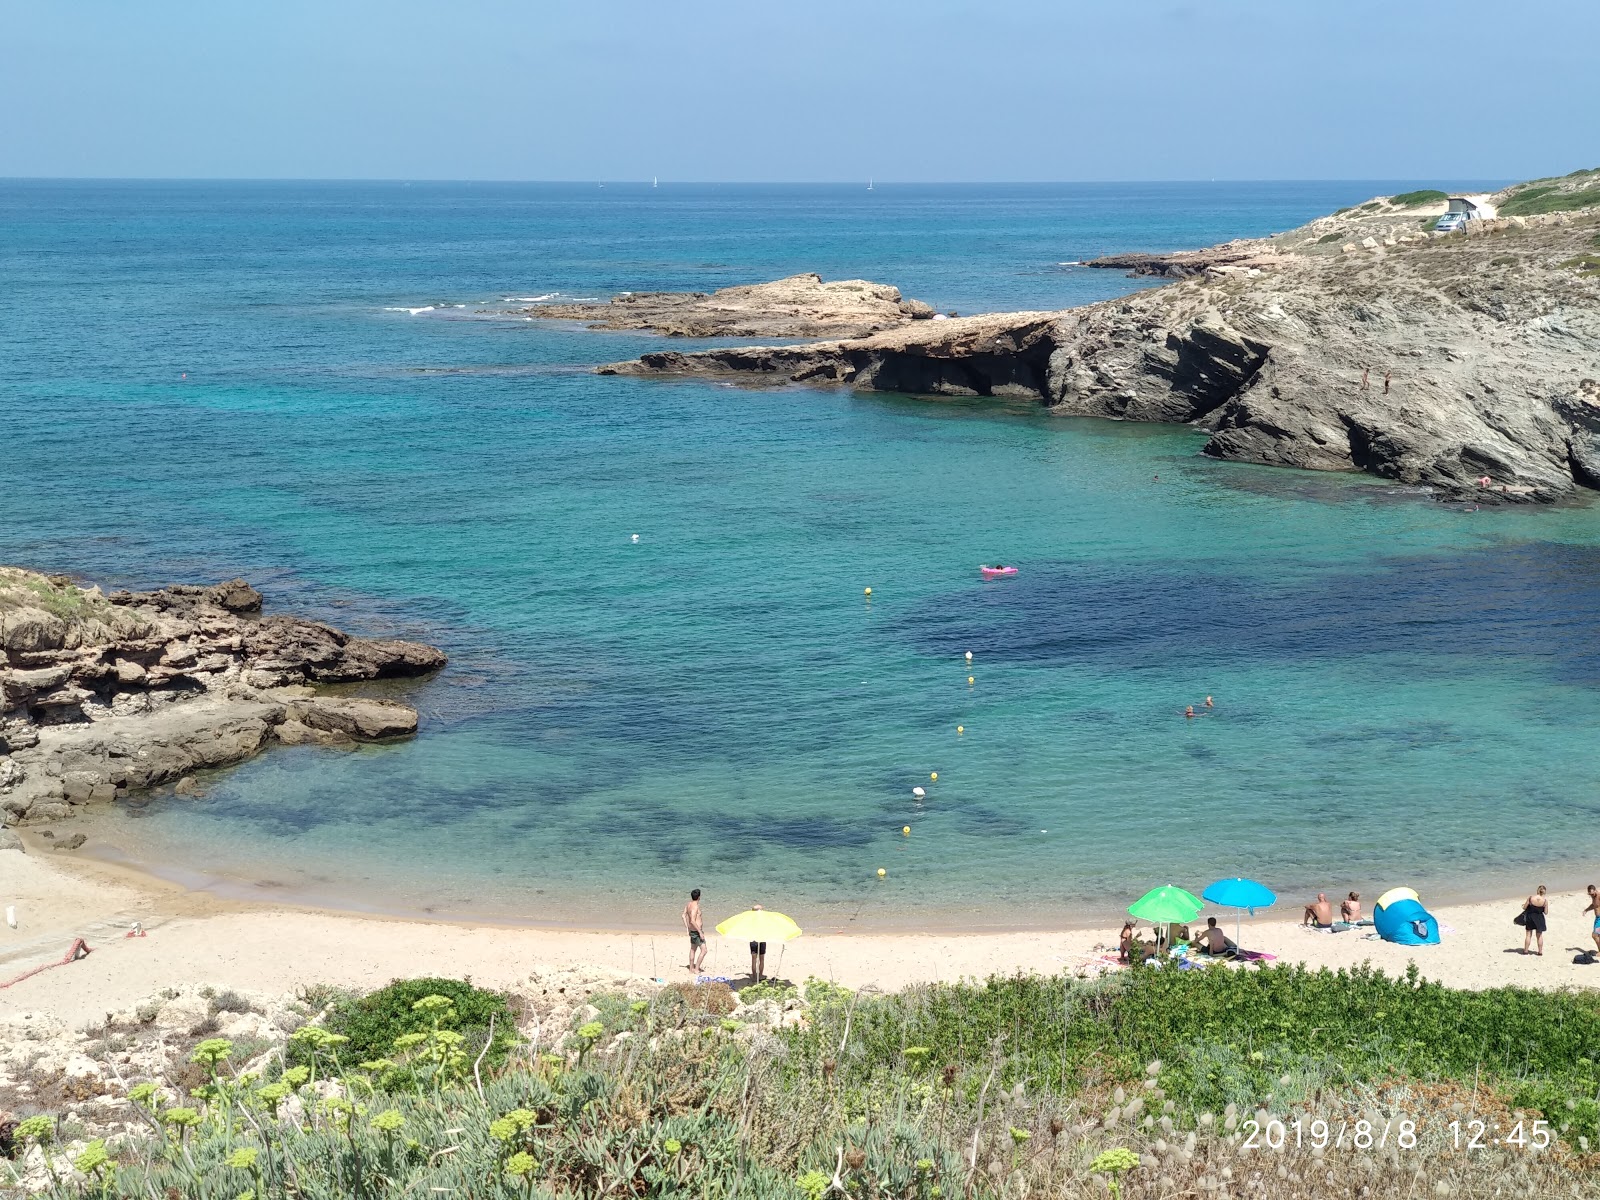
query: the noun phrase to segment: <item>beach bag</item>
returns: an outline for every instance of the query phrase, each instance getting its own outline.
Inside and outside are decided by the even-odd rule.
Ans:
[[[1527,927],[1527,911],[1524,909],[1513,918],[1513,924],[1518,926]]]

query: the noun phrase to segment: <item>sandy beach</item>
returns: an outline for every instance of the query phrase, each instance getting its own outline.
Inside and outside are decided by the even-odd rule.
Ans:
[[[672,931],[571,930],[384,918],[221,899],[104,863],[52,854],[35,847],[32,853],[0,853],[0,904],[17,907],[18,929],[0,927],[0,983],[63,956],[76,936],[92,947],[91,955],[0,989],[0,1013],[42,1009],[77,1024],[180,982],[278,992],[313,983],[372,988],[399,976],[467,976],[484,985],[509,985],[536,968],[593,964],[669,981],[687,979],[685,936]],[[1554,894],[1544,957],[1520,954],[1522,931],[1511,924],[1519,897],[1435,908],[1444,936],[1440,946],[1407,948],[1368,938],[1366,929],[1330,934],[1300,927],[1301,898],[1283,898],[1271,915],[1244,918],[1241,944],[1288,961],[1337,968],[1367,963],[1395,974],[1414,961],[1426,978],[1466,989],[1516,984],[1544,988],[1600,986],[1600,967],[1573,962],[1591,943],[1582,892]],[[806,934],[772,956],[768,971],[796,981],[815,975],[855,987],[897,988],[910,983],[1032,971],[1050,974],[1098,970],[1118,931],[1113,928],[983,934]],[[749,968],[744,947],[714,936],[706,970],[738,980]],[[1231,937],[1234,915],[1218,914]],[[146,936],[126,936],[137,920]],[[709,924],[727,914],[709,912]]]

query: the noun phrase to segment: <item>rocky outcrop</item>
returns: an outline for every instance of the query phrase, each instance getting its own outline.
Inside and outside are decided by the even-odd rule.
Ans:
[[[600,374],[736,376],[781,383],[836,383],[858,388],[938,395],[1010,396],[1031,399],[1055,414],[1194,424],[1210,434],[1203,451],[1220,459],[1328,470],[1359,470],[1455,496],[1500,500],[1555,500],[1580,488],[1600,488],[1600,382],[1600,214],[1586,213],[1473,222],[1466,232],[1338,244],[1298,231],[1280,240],[1304,252],[1254,249],[1245,260],[1210,263],[1180,282],[1076,310],[987,315],[889,330],[867,337],[794,346],[717,349],[690,354],[665,352],[598,368]],[[1397,206],[1386,201],[1361,218],[1380,219]]]
[[[862,280],[824,282],[818,274],[806,273],[766,283],[726,288],[709,294],[700,292],[628,292],[615,297],[607,304],[548,303],[515,310],[518,316],[581,321],[596,329],[650,331],[670,336],[703,337],[854,338],[934,317],[934,310],[922,301],[903,299],[897,288]]]
[[[132,791],[187,779],[193,792],[192,772],[240,763],[273,742],[345,744],[410,736],[419,726],[415,710],[391,700],[317,694],[317,685],[425,675],[445,665],[444,653],[421,643],[356,638],[323,623],[283,616],[261,616],[262,596],[240,579],[210,587],[174,586],[151,592],[111,592],[15,568],[0,568],[0,824],[40,823],[68,818],[81,805],[112,800]]]

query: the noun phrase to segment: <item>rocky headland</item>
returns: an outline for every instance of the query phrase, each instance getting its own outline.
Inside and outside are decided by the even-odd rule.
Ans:
[[[1328,470],[1358,470],[1458,497],[1554,501],[1583,488],[1600,488],[1600,171],[1520,185],[1494,197],[1502,215],[1444,235],[1430,228],[1446,206],[1441,192],[1378,199],[1273,237],[1178,254],[1122,257],[1097,263],[1175,279],[1174,283],[1077,309],[975,316],[802,345],[658,352],[596,369],[603,374],[734,377],[777,383],[828,383],[911,394],[1014,397],[1036,402],[1055,414],[1191,424],[1209,434],[1203,452],[1220,459]]]
[[[0,826],[40,824],[72,817],[79,806],[170,783],[183,793],[197,790],[194,771],[239,763],[272,744],[345,744],[410,737],[419,726],[416,710],[387,698],[322,693],[321,686],[425,675],[444,666],[447,657],[434,647],[409,641],[355,638],[317,621],[261,613],[262,595],[240,579],[208,587],[177,585],[149,592],[111,591],[18,568],[0,567]]]
[[[766,283],[725,288],[714,292],[629,292],[616,296],[607,303],[548,303],[515,310],[517,316],[582,321],[594,329],[649,332],[687,337],[857,338],[934,317],[934,310],[924,302],[902,298],[899,288],[862,280],[823,281],[818,274],[806,273]]]

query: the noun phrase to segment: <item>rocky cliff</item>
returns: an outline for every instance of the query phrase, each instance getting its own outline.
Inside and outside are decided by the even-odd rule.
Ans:
[[[774,382],[837,383],[859,388],[939,395],[1002,395],[1032,399],[1056,414],[1191,423],[1210,433],[1204,452],[1222,459],[1330,470],[1359,470],[1456,495],[1512,500],[1551,500],[1600,484],[1600,213],[1589,207],[1472,223],[1464,232],[1430,237],[1431,219],[1387,198],[1259,243],[1235,243],[1174,263],[1164,255],[1158,273],[1184,277],[1166,286],[1080,309],[990,315],[909,326],[864,337],[796,346],[719,349],[690,354],[663,352],[599,368],[601,374],[745,376]]]
[[[317,685],[424,675],[446,664],[443,652],[416,642],[354,638],[320,622],[260,613],[263,597],[241,579],[210,587],[176,586],[145,593],[111,592],[16,568],[0,568],[0,824],[40,823],[71,817],[75,806],[170,782],[193,789],[192,771],[244,761],[272,742],[337,744],[408,736],[417,730],[416,710],[387,699],[320,694]]]
[[[806,273],[766,283],[725,288],[709,294],[698,292],[631,292],[618,295],[607,304],[550,303],[514,310],[520,316],[581,321],[596,329],[652,331],[670,336],[712,337],[853,338],[933,317],[933,308],[920,301],[903,299],[897,287],[860,280],[824,282],[818,274]]]

